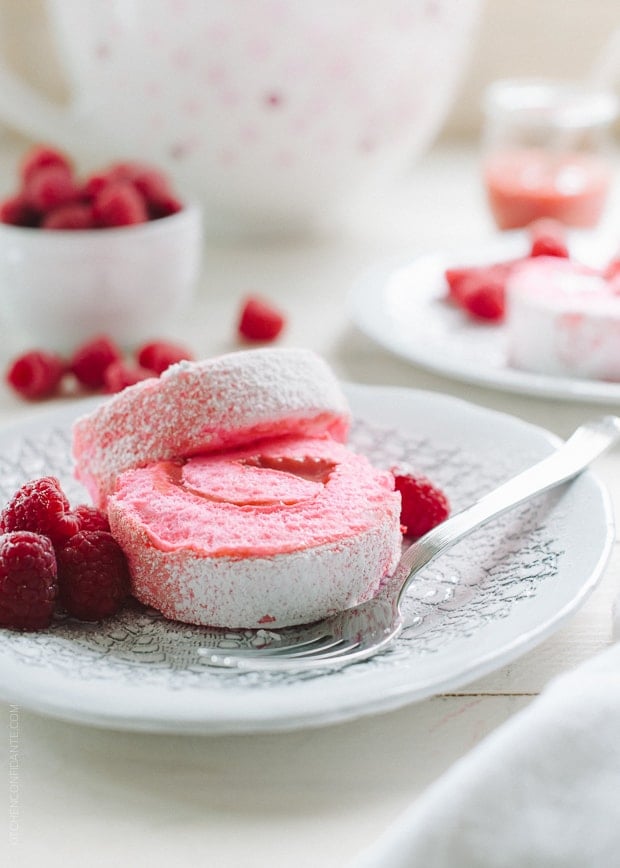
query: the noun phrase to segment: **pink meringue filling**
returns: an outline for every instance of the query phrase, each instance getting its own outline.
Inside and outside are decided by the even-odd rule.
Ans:
[[[238,557],[266,556],[315,546],[363,532],[374,525],[385,512],[387,503],[396,503],[392,474],[372,468],[367,459],[328,438],[291,438],[278,439],[263,443],[259,452],[254,448],[197,456],[181,461],[159,462],[123,473],[111,501],[111,506],[122,505],[124,512],[143,527],[152,545],[164,552],[185,547],[216,557],[224,555]]]

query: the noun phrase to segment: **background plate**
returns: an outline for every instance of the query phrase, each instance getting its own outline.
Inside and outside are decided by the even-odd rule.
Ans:
[[[350,292],[349,305],[353,321],[371,339],[399,357],[432,371],[455,379],[511,392],[598,403],[620,404],[620,383],[552,376],[520,371],[509,366],[506,360],[504,327],[499,324],[472,321],[460,310],[444,301],[446,290],[444,271],[448,267],[500,261],[527,254],[529,243],[524,232],[507,232],[493,238],[485,244],[461,250],[421,254],[407,261],[381,266],[362,277]],[[587,233],[575,233],[569,237],[570,252],[575,258],[592,265],[605,264],[618,249],[618,240]]]
[[[224,634],[169,621],[137,605],[101,625],[59,620],[47,631],[27,634],[0,629],[0,695],[7,701],[51,716],[84,723],[131,730],[188,733],[266,732],[327,724],[398,707],[466,683],[514,659],[549,635],[580,605],[599,579],[612,547],[613,523],[606,493],[594,475],[588,471],[570,485],[542,497],[480,529],[421,572],[407,599],[407,627],[388,653],[332,673],[239,673],[208,669],[200,649],[219,640],[227,647],[251,642],[252,632]],[[462,508],[507,477],[548,453],[556,440],[547,432],[511,417],[438,394],[403,389],[349,385],[345,387],[355,417],[351,443],[379,466],[424,473],[447,491],[454,509]],[[69,443],[72,419],[93,404],[80,403],[42,414],[0,432],[0,495],[4,503],[24,480],[48,473],[58,474],[74,504],[86,500],[85,493],[72,478]]]

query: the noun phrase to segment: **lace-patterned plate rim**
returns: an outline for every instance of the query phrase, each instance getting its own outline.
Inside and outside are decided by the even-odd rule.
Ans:
[[[601,577],[614,539],[613,519],[606,491],[593,473],[587,472],[569,487],[478,532],[426,569],[412,590],[409,626],[389,653],[336,673],[274,676],[215,672],[204,665],[199,649],[214,639],[204,630],[170,622],[138,606],[104,626],[61,622],[41,634],[0,633],[0,696],[35,711],[70,721],[127,730],[187,733],[275,732],[344,721],[389,710],[465,684],[507,663],[548,637],[585,599]],[[398,388],[344,384],[355,417],[350,443],[379,466],[424,472],[446,488],[456,510],[550,450],[556,440],[547,432],[513,417],[435,393]],[[89,400],[44,411],[0,431],[0,495],[5,499],[25,477],[56,471],[75,503],[85,495],[72,476],[68,443],[73,419],[94,405]],[[249,641],[247,632],[220,636],[221,641],[237,643]]]
[[[456,380],[482,385],[502,391],[597,403],[620,405],[620,383],[547,375],[518,370],[507,363],[504,328],[500,325],[474,322],[466,318],[460,310],[445,303],[446,288],[443,275],[446,268],[503,261],[526,255],[529,248],[527,232],[517,230],[494,234],[478,244],[455,250],[420,251],[416,255],[379,265],[361,276],[350,291],[348,304],[352,320],[372,340],[395,355],[420,367]],[[575,230],[568,235],[570,253],[578,260],[594,266],[606,263],[617,253],[617,238],[597,231]]]

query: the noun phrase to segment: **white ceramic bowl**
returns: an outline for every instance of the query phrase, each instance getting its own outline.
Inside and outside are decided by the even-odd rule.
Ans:
[[[0,323],[13,350],[35,347],[69,353],[82,341],[104,332],[128,349],[145,339],[168,335],[172,323],[189,306],[201,266],[202,220],[200,208],[192,203],[173,215],[133,226],[87,230],[47,230],[21,227],[0,223]]]

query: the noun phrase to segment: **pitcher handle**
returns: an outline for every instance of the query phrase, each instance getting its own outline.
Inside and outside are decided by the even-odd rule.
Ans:
[[[70,151],[85,133],[84,124],[79,121],[71,105],[65,106],[55,103],[25,81],[8,66],[0,50],[0,121],[35,141],[45,141]]]

